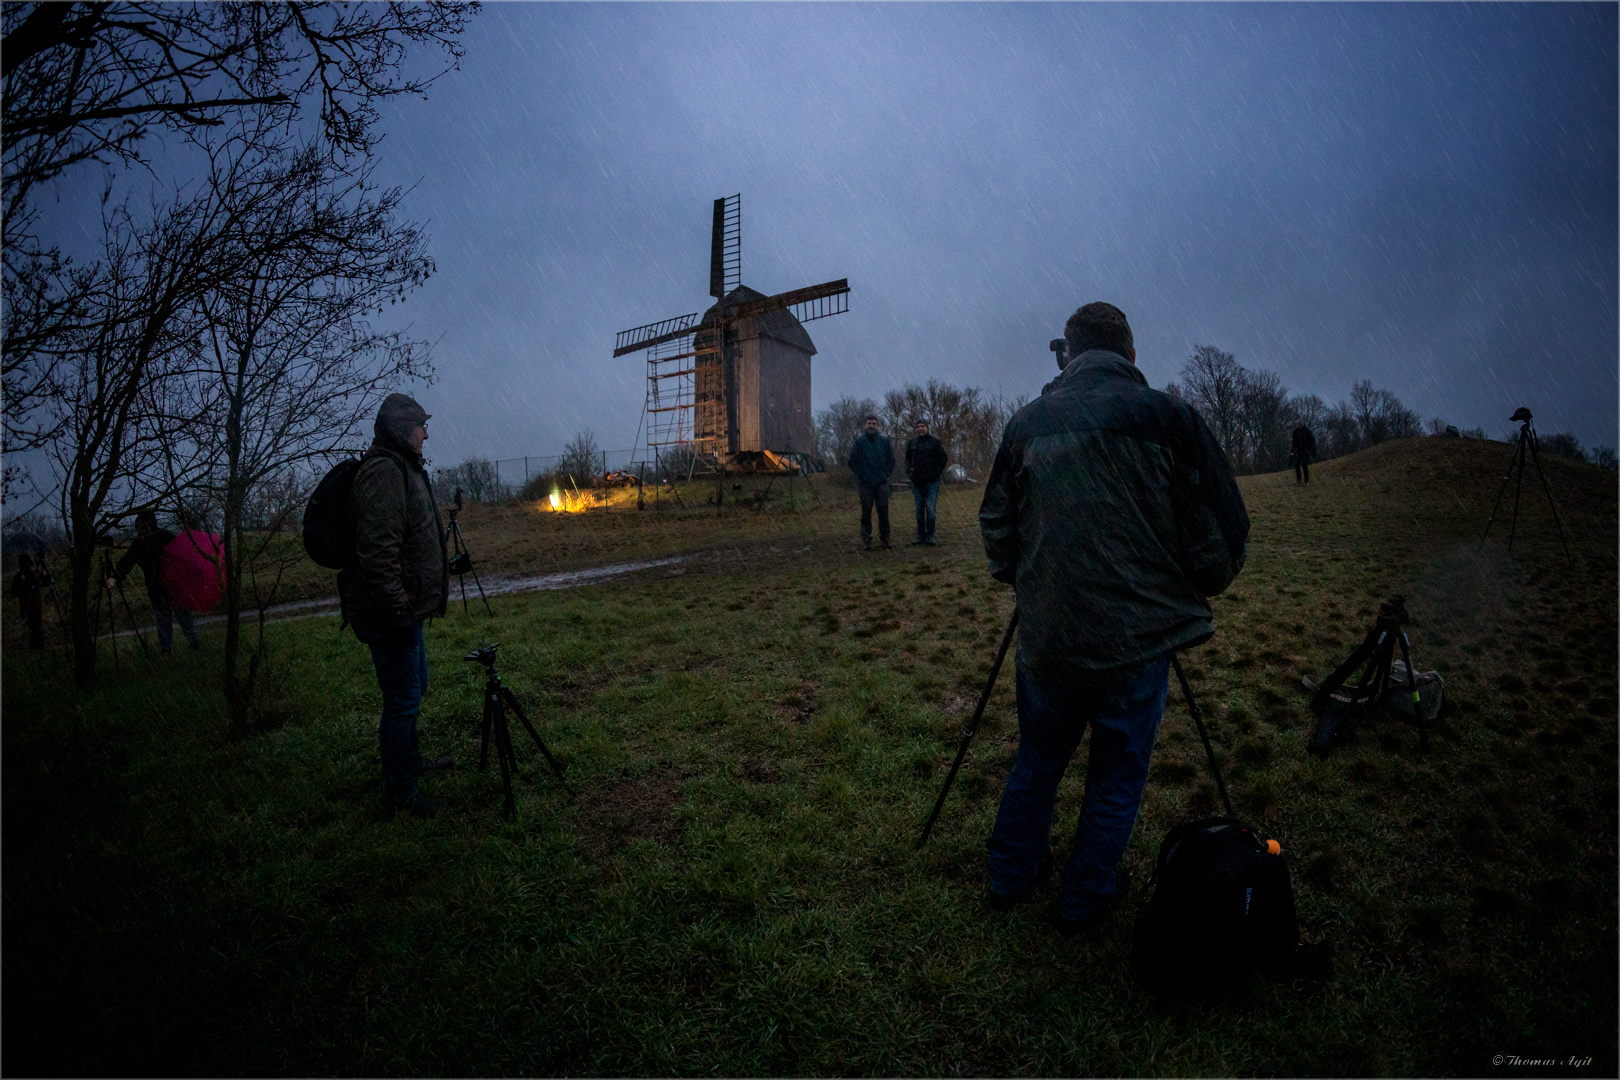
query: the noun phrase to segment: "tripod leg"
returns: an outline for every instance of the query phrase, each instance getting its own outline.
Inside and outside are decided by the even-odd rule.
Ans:
[[[1527,435],[1521,431],[1520,442],[1515,457],[1515,462],[1518,468],[1518,476],[1515,488],[1515,501],[1513,507],[1513,516],[1510,528],[1510,537],[1507,549],[1510,553],[1515,535],[1524,475]]]
[[[1376,626],[1345,661],[1338,666],[1316,689],[1311,704],[1314,711],[1323,713],[1332,699],[1332,694],[1338,690],[1354,670],[1362,664],[1374,651],[1377,641],[1377,631]]]
[[[1320,698],[1324,703],[1321,707],[1321,718],[1308,747],[1309,751],[1325,757],[1331,750],[1343,731],[1348,731],[1347,721],[1356,707],[1364,703],[1364,694],[1373,678],[1383,641],[1376,626],[1361,647],[1318,690],[1317,698],[1313,698],[1313,707]],[[1342,684],[1350,669],[1363,659],[1367,660],[1360,679],[1348,702],[1342,702],[1332,696],[1332,691]]]
[[[1203,721],[1202,712],[1193,695],[1189,683],[1179,662],[1179,654],[1171,653],[1172,665],[1183,692],[1190,714],[1194,721],[1205,749],[1212,773],[1218,787],[1220,796],[1229,816],[1236,817],[1222,775],[1220,771]]]
[[[1518,457],[1518,449],[1516,448],[1504,478],[1485,530],[1481,540],[1479,551],[1482,552],[1495,518],[1496,514],[1499,509],[1511,478],[1514,465]]]
[[[493,706],[495,723],[496,752],[501,769],[504,797],[504,815],[509,820],[515,819],[515,804],[512,783],[516,765],[510,740],[509,730],[501,701],[497,696]]]
[[[958,751],[939,795],[914,849],[920,851],[929,837],[974,735],[994,686],[1018,622],[1018,612],[1015,606],[980,698],[972,716],[962,729]]]
[[[563,776],[564,770],[551,753],[533,726],[519,702],[511,690],[503,686],[501,691],[503,699],[516,715],[559,778]]]
[[[123,589],[122,582],[118,582],[117,588],[132,629],[144,656],[150,659],[150,651],[139,628],[127,599],[127,595]]]
[[[481,745],[478,768],[481,772],[486,768],[493,724],[493,714],[499,699],[498,694],[494,688],[486,687],[484,698],[484,710],[481,728]]]
[[[1427,720],[1424,715],[1416,677],[1415,667],[1412,661],[1408,637],[1403,630],[1399,637],[1400,650],[1408,675],[1408,688],[1410,692],[1414,716],[1419,728],[1420,740],[1420,750],[1426,753],[1429,749],[1429,736]]]
[[[1562,527],[1561,519],[1548,482],[1546,478],[1539,459],[1539,450],[1537,442],[1532,438],[1530,445],[1540,480],[1552,510],[1569,567],[1573,568],[1573,561],[1568,546],[1566,534]]]

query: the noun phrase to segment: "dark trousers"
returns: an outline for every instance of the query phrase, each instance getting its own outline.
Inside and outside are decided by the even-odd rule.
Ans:
[[[28,647],[32,650],[40,650],[45,648],[45,643],[43,627],[43,610],[24,610],[25,623],[29,632],[29,643]]]
[[[155,627],[161,653],[165,654],[171,651],[173,640],[173,624],[177,620],[183,634],[192,648],[200,648],[200,641],[193,613],[185,609],[175,608],[154,602]]]
[[[1140,804],[1167,695],[1169,659],[1167,655],[1101,685],[1081,687],[1042,687],[1029,678],[1020,665],[1017,675],[1017,708],[1021,742],[1008,778],[988,846],[990,887],[995,893],[1013,897],[1029,889],[1050,847],[1050,833],[1058,785],[1088,726],[1092,732],[1084,794],[1068,860],[1063,870],[1058,912],[1064,919],[1080,919],[1113,903],[1116,886],[1115,869],[1128,844]]]
[[[862,511],[860,525],[860,536],[865,541],[870,541],[872,536],[871,525],[871,516],[874,505],[877,510],[880,539],[888,541],[891,534],[889,515],[889,502],[890,488],[887,482],[876,485],[869,485],[863,482],[858,485]]]
[[[936,527],[936,507],[940,483],[936,481],[923,484],[913,483],[913,493],[916,510],[917,536],[919,540],[930,541],[934,539]]]
[[[1294,461],[1294,466],[1296,474],[1296,483],[1309,483],[1309,476],[1308,457],[1305,455],[1296,455]]]
[[[382,695],[382,709],[379,724],[379,746],[386,797],[396,805],[402,804],[417,791],[416,778],[426,764],[419,748],[417,726],[421,700],[428,686],[428,669],[422,623],[417,620],[413,631],[401,633],[383,630],[367,621],[358,619],[353,622],[357,638],[369,646]]]

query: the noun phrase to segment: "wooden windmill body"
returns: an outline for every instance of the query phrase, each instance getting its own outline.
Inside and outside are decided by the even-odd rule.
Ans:
[[[848,310],[848,280],[844,279],[768,296],[740,284],[740,195],[715,200],[711,253],[710,294],[718,301],[701,315],[694,313],[627,330],[617,335],[615,357],[646,350],[648,367],[645,425],[648,447],[662,456],[673,450],[689,449],[689,467],[720,470],[777,466],[783,455],[808,454],[815,444],[811,407],[811,358],[817,351],[802,323]]]

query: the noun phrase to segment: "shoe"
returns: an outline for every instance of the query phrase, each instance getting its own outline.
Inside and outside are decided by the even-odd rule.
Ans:
[[[201,647],[200,641],[195,642],[191,642],[188,647],[193,651],[200,651]]]
[[[425,763],[419,771],[419,775],[423,773],[446,771],[455,767],[455,759],[451,756],[443,756]]]
[[[390,804],[389,818],[393,817],[403,810],[409,811],[411,815],[419,818],[430,819],[447,804],[447,800],[433,797],[417,791],[401,802]]]
[[[931,537],[922,542],[927,546],[937,546],[937,541]]]
[[[881,541],[884,550],[891,550],[892,546],[889,539],[886,538]]]
[[[917,538],[910,542],[912,546],[918,546],[927,544],[929,541],[923,538]]]
[[[863,542],[863,547],[865,551],[869,551],[873,550],[872,540],[866,538]]]
[[[999,912],[1009,911],[1038,888],[1050,881],[1054,870],[1054,859],[1050,852],[1041,861],[1031,885],[1023,892],[1009,896],[998,893],[992,889],[988,894],[987,901],[992,910]]]

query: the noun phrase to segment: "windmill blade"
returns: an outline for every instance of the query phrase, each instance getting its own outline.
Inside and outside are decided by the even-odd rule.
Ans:
[[[620,332],[616,335],[616,346],[612,356],[617,357],[690,334],[694,331],[700,313],[695,312],[689,314],[668,319]]]
[[[740,319],[758,315],[771,311],[789,308],[803,308],[803,313],[794,310],[794,315],[802,322],[847,311],[848,283],[846,278],[745,302],[727,310],[728,318]]]
[[[714,200],[711,249],[710,295],[721,300],[740,284],[740,194]]]

